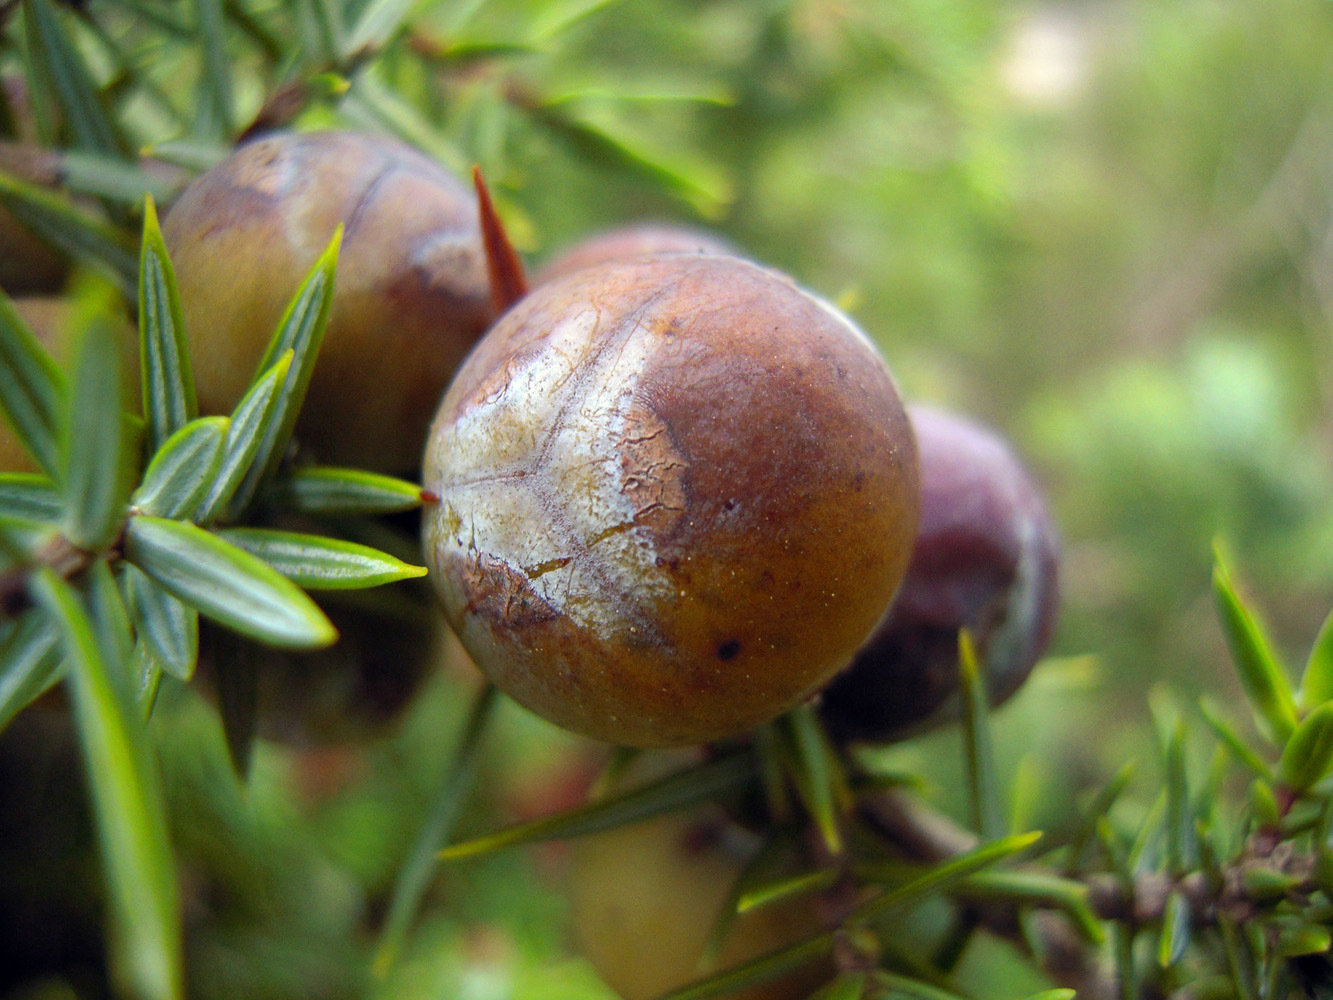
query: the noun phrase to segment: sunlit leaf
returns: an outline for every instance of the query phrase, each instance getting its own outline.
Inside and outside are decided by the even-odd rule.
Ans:
[[[115,666],[105,663],[91,621],[74,589],[54,572],[44,568],[36,571],[31,585],[34,597],[57,627],[65,660],[109,886],[124,968],[128,969],[137,994],[151,1000],[173,1000],[182,996],[182,955],[180,907],[159,781],[145,732],[107,674]]]
[[[138,291],[143,408],[150,448],[157,449],[173,434],[194,418],[197,412],[195,389],[181,304],[173,267],[160,228],[153,199],[146,200]]]
[[[374,548],[338,539],[272,529],[241,527],[218,532],[226,541],[258,557],[304,589],[352,589],[376,586],[404,579],[425,576],[426,568],[408,564]]]
[[[210,532],[187,523],[145,516],[132,517],[125,536],[125,557],[171,595],[230,628],[274,646],[299,649],[323,648],[336,640],[338,634],[321,611],[306,594],[259,559],[227,543]]]
[[[668,776],[646,785],[613,795],[570,811],[509,827],[479,838],[445,848],[439,855],[441,860],[456,860],[475,856],[526,843],[567,838],[598,832],[680,809],[715,798],[720,793],[738,788],[755,777],[754,761],[749,753],[734,753]]]

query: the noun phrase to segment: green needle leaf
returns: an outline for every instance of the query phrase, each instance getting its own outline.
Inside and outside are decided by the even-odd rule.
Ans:
[[[1333,702],[1323,702],[1299,724],[1283,751],[1278,767],[1278,779],[1293,792],[1299,795],[1310,789],[1326,775],[1333,764]]]
[[[58,521],[61,515],[62,507],[59,493],[49,478],[39,474],[17,473],[0,473],[0,517],[9,517],[32,521]]]
[[[43,567],[35,572],[31,585],[33,596],[57,627],[64,652],[75,717],[83,748],[101,846],[124,957],[136,994],[152,1000],[175,1000],[182,996],[182,956],[180,908],[159,780],[144,730],[121,697],[110,675],[118,666],[104,662],[92,622],[73,588],[53,571]]]
[[[1000,798],[990,735],[987,685],[969,630],[961,629],[959,635],[959,669],[964,708],[964,734],[970,795],[976,827],[984,839],[993,840],[1003,833],[1005,826],[1000,806]]]
[[[1088,888],[1080,882],[1043,873],[1031,872],[982,872],[968,877],[958,888],[958,896],[970,900],[1000,900],[1061,910],[1067,916],[1080,935],[1090,944],[1102,944],[1105,940],[1104,929],[1088,904]]]
[[[624,173],[637,176],[678,196],[706,217],[715,217],[735,198],[731,182],[713,165],[652,148],[644,141],[630,133],[623,123],[610,120],[595,103],[580,106],[562,105],[535,108],[532,112],[534,119],[568,144],[579,155],[593,162]]]
[[[355,469],[315,466],[297,469],[275,481],[267,490],[266,499],[275,505],[294,512],[327,516],[375,515],[405,511],[419,506],[423,501],[421,488],[416,484],[392,477]]]
[[[263,481],[271,476],[282,457],[304,399],[330,316],[336,273],[336,265],[343,232],[340,224],[327,248],[317,261],[290,304],[257,370],[256,378],[260,379],[290,350],[293,355],[290,368],[281,385],[273,412],[261,425],[259,448],[227,507],[228,519],[234,519],[249,503]]]
[[[202,40],[204,71],[201,81],[209,108],[224,137],[231,137],[235,131],[235,115],[231,74],[231,61],[227,54],[222,0],[197,0],[196,6],[199,36]]]
[[[860,1000],[864,992],[866,984],[866,974],[845,972],[810,996],[807,1000]]]
[[[425,567],[411,565],[374,548],[338,539],[278,530],[246,527],[219,531],[220,537],[261,559],[296,584],[306,589],[355,589],[372,587],[404,579],[424,576],[427,571]]]
[[[1314,642],[1301,678],[1299,696],[1300,704],[1307,709],[1313,709],[1333,699],[1333,611],[1326,618]]]
[[[406,19],[416,5],[418,0],[371,0],[364,7],[343,44],[343,58],[356,58],[372,53],[380,48],[401,30]]]
[[[120,354],[113,331],[101,317],[95,317],[84,334],[76,358],[68,404],[69,413],[62,438],[65,529],[69,541],[86,550],[100,550],[113,540],[124,518],[134,469],[125,424],[121,421]]]
[[[77,259],[100,265],[127,296],[136,295],[138,260],[133,245],[120,230],[79,210],[62,197],[0,171],[0,203],[24,224],[52,245]]]
[[[1065,875],[1072,876],[1081,868],[1085,851],[1095,838],[1097,825],[1108,813],[1132,778],[1135,770],[1134,762],[1130,761],[1125,763],[1097,793],[1084,812],[1079,825],[1070,842],[1065,870]]]
[[[125,536],[125,557],[170,594],[230,628],[268,644],[281,648],[310,649],[328,646],[338,639],[335,628],[306,594],[260,560],[203,529],[187,523],[146,516],[132,517]]]
[[[1262,827],[1278,828],[1281,817],[1272,785],[1262,779],[1257,778],[1250,784],[1249,795],[1249,806],[1254,819]]]
[[[901,996],[915,997],[919,1000],[961,1000],[958,994],[919,980],[913,979],[894,973],[880,970],[873,974],[873,982],[879,988]]]
[[[140,486],[131,497],[133,507],[145,514],[170,518],[186,517],[194,512],[214,482],[223,458],[224,446],[231,422],[222,416],[195,419],[181,427],[158,450],[151,461]]]
[[[58,635],[44,616],[34,613],[25,616],[0,649],[0,733],[4,730],[16,715],[60,679],[62,660],[58,646]]]
[[[1220,708],[1207,696],[1202,696],[1199,703],[1200,713],[1205,721],[1232,755],[1260,778],[1270,783],[1276,780],[1272,768],[1240,736],[1229,721],[1225,719]]]
[[[99,153],[63,149],[58,155],[60,185],[63,190],[79,194],[91,195],[128,207],[137,207],[149,196],[171,202],[184,186],[184,180],[152,171],[139,164]]]
[[[801,874],[751,889],[742,894],[736,904],[736,912],[742,913],[796,896],[826,889],[836,885],[842,874],[835,868],[827,868]]]
[[[661,997],[657,1000],[708,1000],[713,997],[726,996],[779,977],[790,971],[812,963],[829,955],[833,948],[833,934],[824,933],[766,954],[752,961],[699,981]]]
[[[229,423],[220,464],[206,496],[192,516],[198,524],[209,524],[226,509],[254,465],[258,463],[266,432],[278,412],[282,388],[289,374],[293,353],[289,350],[280,356],[273,366],[255,382],[236,406]]]
[[[1184,744],[1185,736],[1183,720],[1177,719],[1165,736],[1166,808],[1165,827],[1168,871],[1174,876],[1181,876],[1193,859],[1193,821],[1190,811],[1190,801],[1187,779]]]
[[[1271,646],[1260,624],[1238,595],[1220,545],[1215,545],[1214,594],[1229,647],[1243,685],[1260,723],[1275,742],[1285,741],[1295,728],[1297,719],[1294,697],[1289,683],[1271,650]]]
[[[19,317],[7,296],[0,292],[0,408],[30,455],[41,469],[54,478],[59,475],[59,450],[56,426],[66,390],[64,376],[54,361]]]
[[[156,449],[197,414],[195,391],[181,304],[174,272],[159,224],[153,199],[150,195],[146,200],[139,273],[140,353],[141,357],[143,410],[147,426],[150,447]]]
[[[1281,930],[1276,945],[1277,954],[1287,958],[1326,953],[1333,947],[1333,937],[1327,927],[1303,923],[1285,927]]]
[[[373,969],[381,977],[387,974],[399,954],[411,923],[437,864],[437,853],[449,837],[474,784],[480,757],[481,743],[499,700],[497,688],[487,685],[478,696],[473,706],[449,771],[440,787],[430,814],[416,837],[410,856],[399,871],[382,934],[376,948]]]
[[[997,862],[1021,852],[1039,840],[1041,832],[1031,832],[990,841],[973,850],[957,856],[876,897],[857,907],[847,922],[865,921],[912,903],[930,893],[940,891]]]
[[[126,567],[126,582],[136,635],[144,642],[155,663],[168,673],[187,682],[193,674],[198,659],[198,612],[167,593],[133,565]]]
[[[838,786],[844,784],[838,770],[835,756],[825,737],[815,713],[809,705],[802,705],[792,710],[786,717],[791,730],[795,765],[795,784],[829,852],[835,855],[842,853],[842,839],[839,826],[838,797]]]
[[[531,842],[568,838],[610,829],[713,799],[720,793],[737,788],[756,776],[752,754],[742,752],[724,756],[651,783],[560,814],[512,826],[474,840],[447,847],[439,853],[440,860],[449,861],[472,857]]]
[[[122,595],[107,560],[98,560],[81,576],[79,589],[87,608],[103,661],[108,667],[108,674],[124,704],[133,704],[133,694],[129,663],[133,648],[133,638],[129,617]]]
[[[243,779],[248,775],[258,726],[258,685],[260,650],[233,633],[223,632],[214,637],[210,644],[214,658],[219,709],[229,756],[237,775]]]
[[[1157,955],[1158,964],[1165,969],[1176,965],[1184,955],[1189,945],[1191,936],[1190,908],[1188,903],[1181,893],[1173,891],[1168,896],[1164,911]]]
[[[126,159],[131,148],[105,105],[77,48],[67,32],[51,0],[28,0],[25,6],[29,51],[39,69],[41,79],[51,88],[70,127],[78,147]]]

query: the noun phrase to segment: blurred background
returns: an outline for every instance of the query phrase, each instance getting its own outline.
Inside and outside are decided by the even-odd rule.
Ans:
[[[295,120],[298,127],[350,126],[397,131],[460,171],[481,164],[520,246],[534,264],[587,233],[631,220],[671,220],[711,228],[848,310],[883,349],[908,399],[939,403],[989,421],[1010,436],[1048,493],[1064,536],[1063,609],[1050,660],[995,721],[1000,757],[1022,821],[1050,829],[1069,823],[1072,794],[1142,753],[1154,690],[1166,691],[1187,714],[1202,691],[1227,704],[1236,691],[1210,597],[1211,544],[1219,536],[1293,671],[1333,602],[1333,6],[1325,0],[1094,0],[1029,4],[991,0],[582,0],[425,0],[412,14],[412,46],[439,59],[382,58],[343,102],[314,102]],[[354,744],[261,744],[248,785],[232,776],[213,709],[183,692],[164,706],[158,726],[187,898],[191,994],[203,998],[368,997],[545,1000],[611,997],[567,942],[560,848],[518,851],[442,870],[400,963],[385,980],[367,971],[387,895],[450,759],[475,681],[455,651],[438,664],[404,714]],[[458,837],[576,802],[607,754],[506,705],[486,743],[482,777]],[[91,932],[51,903],[69,937],[30,977],[0,975],[12,998],[99,997],[97,865],[46,840],[0,875],[10,885],[67,880]],[[198,57],[160,42],[151,18],[158,0],[89,0],[108,7],[107,35],[164,81],[196,78]],[[949,730],[885,751],[889,765],[921,774],[934,801],[959,811],[960,737]],[[46,740],[38,762],[8,763],[17,790],[0,815],[78,813],[78,796],[39,776],[79,773]],[[229,42],[241,120],[265,99],[264,54],[238,32]],[[134,119],[145,146],[177,139],[148,107]],[[11,748],[51,720],[30,711],[3,736]],[[1012,982],[977,979],[979,997],[1019,995]],[[92,836],[77,814],[58,824],[72,838]],[[255,18],[281,20],[283,5],[254,4]],[[0,71],[16,67],[15,42],[0,52]],[[0,925],[34,919],[11,911]]]

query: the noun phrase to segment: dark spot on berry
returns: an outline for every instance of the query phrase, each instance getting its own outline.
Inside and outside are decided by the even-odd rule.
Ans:
[[[722,660],[727,661],[732,659],[740,652],[740,643],[736,640],[729,640],[719,645],[717,652],[717,656]]]

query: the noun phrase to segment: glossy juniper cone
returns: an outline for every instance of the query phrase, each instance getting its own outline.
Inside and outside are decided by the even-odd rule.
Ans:
[[[848,320],[783,277],[734,257],[672,254],[590,266],[537,289],[502,317],[460,371],[443,402],[427,446],[424,485],[440,497],[425,514],[425,550],[447,617],[480,669],[515,699],[562,726],[611,742],[636,745],[688,744],[741,733],[791,707],[844,666],[881,616],[906,566],[917,521],[917,470],[910,427],[888,369],[868,340]]]
[[[985,670],[991,704],[1002,703],[1020,687],[1047,646],[1057,613],[1058,536],[1042,494],[1006,441],[992,430],[959,416],[926,407],[908,408],[919,448],[922,502],[920,526],[910,567],[889,614],[849,668],[823,694],[820,710],[831,731],[844,738],[878,740],[899,739],[933,723],[957,717],[960,710],[958,648],[960,628],[970,628]]]
[[[542,267],[533,284],[543,284],[584,267],[649,254],[676,252],[689,253],[736,254],[736,248],[728,241],[715,234],[688,227],[664,223],[644,223],[612,229],[592,235],[563,250]]]
[[[345,226],[331,319],[296,432],[319,460],[395,472],[415,470],[430,419],[450,376],[493,317],[474,195],[462,182],[419,153],[384,137],[349,133],[278,134],[249,142],[186,189],[166,218],[163,228],[180,284],[202,411],[228,413],[244,392],[291,296],[341,223]]]

